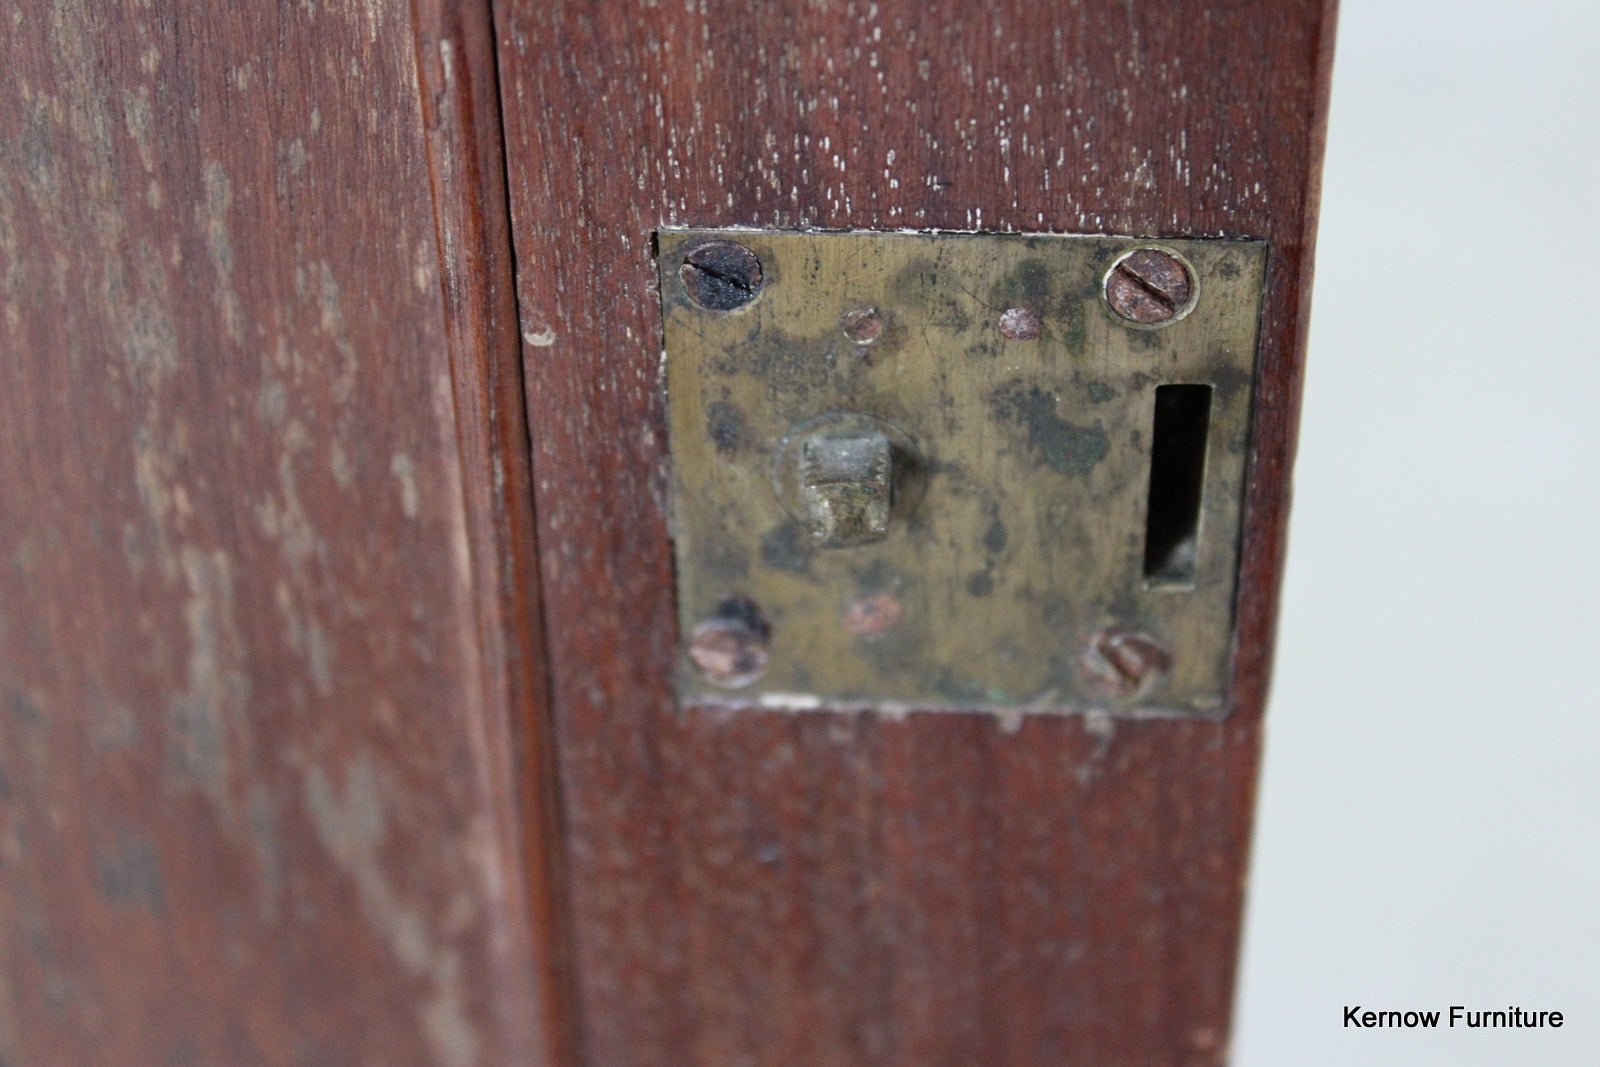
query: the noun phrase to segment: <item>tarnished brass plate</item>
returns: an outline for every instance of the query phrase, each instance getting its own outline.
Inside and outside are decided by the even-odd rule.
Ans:
[[[1226,714],[1243,481],[1266,245],[1248,241],[1123,239],[1097,236],[732,231],[661,231],[658,243],[670,425],[677,598],[683,652],[678,687],[681,701],[795,709],[844,708],[1215,715]],[[1187,571],[1148,578],[1145,546],[1157,387],[1210,386],[1209,432],[1193,463],[1205,476]],[[1165,325],[1131,324],[1108,306],[1108,273],[1130,250],[1160,248],[1187,267],[1192,282]],[[848,547],[820,547],[794,513],[799,496],[774,464],[801,453],[820,470],[830,449],[880,482],[854,490],[828,483],[804,499],[841,500],[861,513],[834,519],[863,536]],[[850,424],[829,415],[867,416],[858,423],[891,428],[856,441],[797,448],[789,438],[803,425]],[[760,264],[723,256],[742,277],[694,276],[683,264],[714,242],[735,242]],[[893,509],[881,497],[891,437],[898,488]]]

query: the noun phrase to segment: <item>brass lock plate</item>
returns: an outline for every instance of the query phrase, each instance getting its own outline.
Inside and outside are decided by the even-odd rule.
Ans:
[[[1267,248],[1261,241],[1120,239],[1103,236],[664,230],[657,235],[668,397],[682,702],[795,709],[972,710],[1219,716],[1226,713],[1249,417]]]

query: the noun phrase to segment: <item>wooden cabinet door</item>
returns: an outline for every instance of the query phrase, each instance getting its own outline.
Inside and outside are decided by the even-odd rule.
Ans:
[[[564,823],[575,1003],[587,1056],[604,1064],[1212,1064],[1224,1059],[1297,401],[1332,13],[1330,3],[1007,3],[555,4],[510,0],[495,5],[506,145]],[[1231,714],[1221,722],[1025,717],[1018,728],[984,715],[678,710],[669,684],[678,655],[664,496],[667,460],[651,233],[664,226],[1214,235],[1265,238],[1271,246],[1254,409]]]

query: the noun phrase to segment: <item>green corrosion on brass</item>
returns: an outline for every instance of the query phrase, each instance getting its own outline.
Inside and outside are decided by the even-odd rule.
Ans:
[[[678,613],[686,650],[677,686],[681,701],[794,709],[971,710],[1221,716],[1226,710],[1249,416],[1267,247],[1263,242],[1090,236],[670,230],[658,234],[671,450]],[[1177,565],[1152,570],[1147,553],[1158,386],[1197,387],[1209,400],[1192,453],[1194,518]],[[760,615],[766,670],[733,690],[695,670],[687,644],[697,627],[727,614],[729,603]],[[728,310],[696,303],[685,286],[687,256],[714,241],[743,246],[760,264],[749,302]],[[1156,320],[1133,322],[1113,306]]]

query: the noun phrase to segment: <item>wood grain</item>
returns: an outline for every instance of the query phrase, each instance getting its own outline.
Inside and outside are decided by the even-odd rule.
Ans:
[[[550,916],[536,906],[547,814],[537,788],[542,681],[523,430],[486,7],[437,2],[190,4],[28,0],[7,10],[0,76],[0,771],[0,1064],[20,1065],[537,1064],[560,1043],[540,1005],[554,987]]]
[[[503,138],[492,23],[487,4],[454,0],[413,0],[423,119],[427,129],[438,251],[467,515],[471,527],[484,717],[479,727],[492,734],[495,754],[516,753],[516,761],[494,758],[488,768],[510,773],[493,780],[482,799],[504,832],[520,841],[527,882],[499,916],[514,944],[526,946],[531,987],[512,984],[498,1002],[503,1016],[496,1020],[509,1039],[533,1039],[523,1047],[507,1046],[507,1062],[569,1064],[577,1057],[577,1029],[568,956],[562,832],[556,776],[531,478],[531,455],[516,315]]]
[[[1180,0],[1166,4],[823,0],[756,4],[507,0],[496,7],[521,320],[569,861],[576,976],[587,1062],[608,1065],[1213,1064],[1223,1062],[1295,434],[1333,14],[1331,0]],[[1232,715],[1225,723],[1029,719],[1012,733],[991,717],[675,712],[668,687],[677,652],[665,507],[665,434],[650,234],[662,225],[954,229],[1260,237],[1272,244],[1249,473]]]

